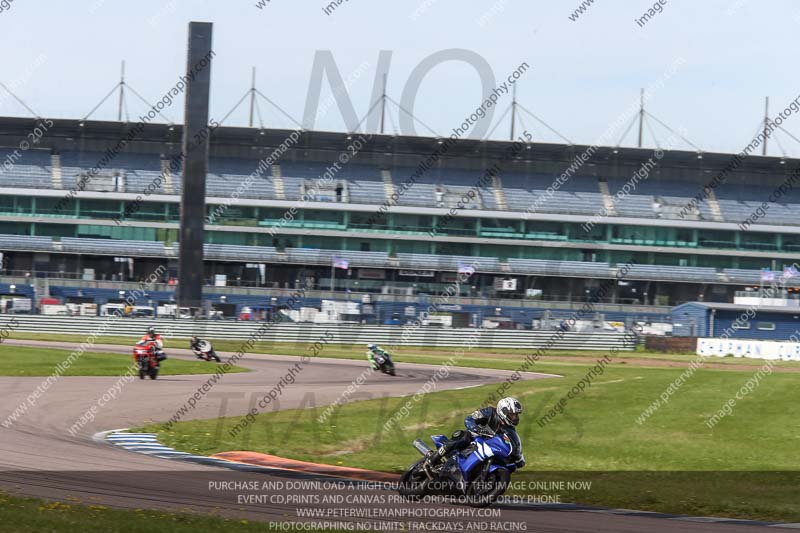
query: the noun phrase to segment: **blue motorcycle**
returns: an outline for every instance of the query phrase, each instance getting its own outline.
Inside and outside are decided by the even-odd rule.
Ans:
[[[419,499],[428,495],[446,495],[461,498],[469,505],[480,507],[491,505],[505,492],[510,481],[511,473],[517,469],[518,462],[524,462],[521,443],[518,434],[510,428],[500,432],[493,436],[474,436],[470,445],[460,452],[455,450],[436,466],[429,470],[425,468],[426,458],[434,452],[420,438],[414,441],[413,446],[425,457],[412,465],[403,475],[399,483],[399,494],[409,499]],[[431,437],[437,449],[442,447],[449,439],[443,435],[435,435]],[[457,431],[452,438],[457,438],[461,435]]]

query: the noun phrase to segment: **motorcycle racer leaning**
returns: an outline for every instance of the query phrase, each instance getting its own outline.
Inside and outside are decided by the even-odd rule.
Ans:
[[[465,418],[464,423],[467,431],[460,430],[455,433],[453,438],[426,459],[425,467],[426,471],[435,466],[454,450],[463,450],[469,445],[474,436],[491,437],[500,431],[514,430],[519,422],[522,407],[519,401],[512,397],[506,397],[499,401],[496,408],[491,406],[478,409]],[[515,461],[516,466],[521,469],[525,464],[524,455],[520,452]]]
[[[368,351],[367,349],[366,356],[373,370],[378,370],[380,366],[375,359],[375,355],[378,354],[385,356],[389,355],[382,349],[374,344],[367,344]]]
[[[221,360],[214,350],[210,342],[202,339],[194,335],[190,340],[190,347],[196,356],[201,359],[207,360],[213,360],[217,362],[221,362]]]

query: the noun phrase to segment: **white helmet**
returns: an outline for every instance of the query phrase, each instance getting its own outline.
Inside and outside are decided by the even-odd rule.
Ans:
[[[521,403],[516,399],[512,397],[507,397],[500,400],[497,405],[496,411],[500,419],[504,424],[512,426],[517,426],[520,418],[519,415],[522,411]]]
[[[367,347],[369,350],[374,350],[376,347],[376,345],[374,344],[368,344]]]

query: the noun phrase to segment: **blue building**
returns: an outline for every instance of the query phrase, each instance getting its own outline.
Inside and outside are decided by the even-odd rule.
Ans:
[[[721,337],[725,331],[729,331],[728,337],[734,339],[745,339],[785,341],[800,329],[800,308],[794,307],[757,306],[728,303],[700,302],[691,302],[674,307],[671,313],[674,336]]]

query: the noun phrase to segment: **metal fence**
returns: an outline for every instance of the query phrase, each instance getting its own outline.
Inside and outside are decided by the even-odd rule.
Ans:
[[[476,329],[394,326],[371,326],[355,324],[237,322],[206,320],[158,320],[115,317],[72,317],[29,315],[0,315],[0,329],[13,319],[19,322],[13,331],[49,334],[73,334],[98,337],[107,336],[141,336],[151,324],[166,338],[169,349],[169,338],[186,339],[194,335],[212,339],[236,339],[245,341],[260,329],[262,333],[258,340],[264,342],[310,344],[324,338],[331,344],[360,344],[375,343],[386,346],[401,345],[443,347],[463,347],[471,335],[474,339],[470,342],[477,348],[512,348],[535,349],[545,346],[549,340],[556,337],[556,331],[546,331],[484,329],[476,339]],[[567,332],[550,347],[554,349],[604,351],[616,347],[621,350],[634,350],[634,340],[620,332],[601,332],[595,333]]]
[[[462,305],[474,305],[515,309],[554,309],[575,311],[583,307],[585,302],[564,296],[562,300],[554,298],[546,300],[530,299],[518,299],[472,296],[453,296],[452,303]],[[349,292],[337,291],[332,294],[330,290],[306,290],[306,297],[311,298],[331,299],[361,302],[363,295],[368,294],[372,302],[388,302],[415,303],[429,300],[443,291],[430,294],[419,293],[411,295],[368,293],[356,290]],[[33,278],[33,282],[41,284],[37,289],[37,295],[42,296],[48,285],[82,288],[112,289],[130,291],[139,289],[139,284],[134,282],[66,279],[54,278]],[[229,285],[224,287],[204,286],[203,291],[206,298],[222,294],[263,297],[266,302],[272,297],[291,296],[297,289],[288,288],[243,287]],[[673,307],[654,305],[635,305],[628,303],[613,303],[605,299],[593,305],[596,312],[616,312],[669,315]],[[30,279],[19,276],[0,275],[0,283],[21,285],[31,283]],[[171,292],[177,288],[173,285],[156,283],[149,286],[149,290]]]

